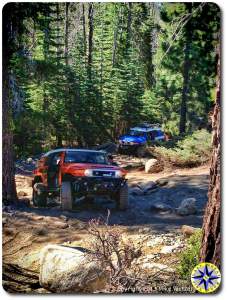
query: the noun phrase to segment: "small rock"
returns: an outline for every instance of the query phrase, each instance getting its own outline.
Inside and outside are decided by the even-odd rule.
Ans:
[[[31,164],[33,163],[33,159],[31,157],[27,159],[26,162],[26,163]]]
[[[157,263],[151,262],[153,263],[147,262],[141,265],[141,267],[145,269],[151,269],[155,271],[160,271],[160,270],[168,272],[174,272],[174,269],[173,269],[166,265],[165,264]]]
[[[147,255],[146,255],[145,259],[148,261],[153,259],[157,256],[154,254],[149,254]]]
[[[159,161],[156,159],[149,159],[145,164],[145,172],[148,173],[160,172],[162,169],[162,168]]]
[[[162,254],[166,254],[173,253],[175,249],[176,249],[180,246],[177,244],[170,246],[165,246],[161,249],[160,253]]]
[[[144,228],[140,228],[138,232],[141,234],[145,234],[150,233],[151,229],[152,228],[146,227]]]
[[[181,228],[181,231],[184,235],[189,237],[190,236],[196,232],[196,230],[199,230],[196,228],[191,226],[185,225],[184,224]]]
[[[62,222],[54,222],[53,226],[54,226],[60,229],[65,229],[69,227],[70,226],[66,223]]]
[[[20,190],[17,194],[19,197],[28,196],[27,192],[21,191]]]
[[[65,222],[68,221],[68,217],[64,215],[62,215],[59,217],[65,221]]]
[[[35,221],[39,221],[44,219],[44,217],[43,216],[39,216],[35,215],[36,216],[32,216],[32,219]]]
[[[148,193],[156,188],[157,188],[157,184],[155,182],[151,181],[151,182],[146,183],[142,185],[140,185],[140,187],[144,192],[145,194],[149,194]]]
[[[162,186],[167,185],[169,181],[169,179],[165,178],[160,178],[162,179],[158,179],[156,182],[157,185]]]
[[[135,187],[131,189],[130,192],[132,195],[140,196],[144,194],[143,190],[138,187]]]
[[[190,215],[195,214],[196,214],[197,210],[196,205],[196,199],[194,198],[187,198],[183,200],[180,205],[176,210],[177,214],[181,215],[182,216]]]
[[[169,213],[173,212],[174,209],[169,205],[160,203],[155,203],[157,204],[154,204],[150,207],[151,211],[158,212],[171,212]]]
[[[3,226],[7,223],[7,219],[8,218],[4,217],[3,216],[2,221]]]
[[[51,293],[51,292],[43,288],[37,288],[39,289],[35,289],[33,292],[36,294],[44,294]]]
[[[147,247],[153,247],[159,244],[162,244],[163,240],[163,238],[161,237],[154,237],[156,238],[151,238],[151,240],[147,241]]]

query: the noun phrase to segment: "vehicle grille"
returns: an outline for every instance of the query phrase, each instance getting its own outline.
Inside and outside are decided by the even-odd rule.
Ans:
[[[93,172],[93,176],[106,177],[115,177],[115,173],[114,171],[102,170],[94,170]]]

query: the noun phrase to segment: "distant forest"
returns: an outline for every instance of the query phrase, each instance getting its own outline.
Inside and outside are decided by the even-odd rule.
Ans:
[[[216,66],[217,62],[215,51],[219,39],[220,15],[218,6],[212,3],[62,3],[15,3],[4,7],[3,12],[12,26],[5,56],[9,79],[9,104],[7,108],[10,127],[13,134],[15,152],[17,156],[39,153],[53,147],[65,145],[76,145],[87,147],[110,140],[114,140],[131,126],[143,121],[162,124],[164,130],[174,135],[191,133],[200,127],[207,127],[209,115],[214,104],[215,96]]]

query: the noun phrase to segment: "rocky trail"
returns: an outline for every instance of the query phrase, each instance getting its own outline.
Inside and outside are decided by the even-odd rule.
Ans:
[[[130,203],[127,211],[117,211],[114,203],[106,199],[97,198],[93,203],[78,202],[73,211],[69,212],[62,211],[59,206],[50,203],[48,208],[35,208],[31,202],[31,173],[35,163],[35,159],[17,163],[17,173],[16,177],[19,200],[18,205],[3,206],[3,258],[4,268],[3,281],[5,289],[11,292],[38,293],[48,293],[39,284],[38,277],[40,266],[40,251],[45,245],[54,244],[82,247],[86,247],[90,237],[87,229],[89,220],[100,217],[106,218],[108,208],[110,212],[109,225],[115,224],[124,236],[132,238],[135,244],[143,244],[142,256],[135,262],[150,272],[156,270],[167,270],[172,277],[175,271],[173,267],[179,259],[179,254],[185,246],[188,232],[181,229],[190,226],[201,228],[203,214],[207,198],[209,176],[208,175],[209,170],[207,166],[190,169],[183,169],[167,170],[157,173],[147,174],[141,167],[141,159],[134,159],[120,156],[118,162],[123,165],[130,165],[128,177]]]

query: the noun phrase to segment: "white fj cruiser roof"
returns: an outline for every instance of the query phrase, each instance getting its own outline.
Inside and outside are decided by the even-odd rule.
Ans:
[[[99,153],[103,153],[105,154],[106,152],[102,150],[98,150],[82,149],[78,149],[72,148],[74,149],[66,148],[58,148],[60,149],[56,149],[49,151],[42,156],[47,156],[53,153],[64,152],[88,152]]]
[[[141,132],[150,132],[156,130],[161,130],[162,132],[162,129],[160,125],[161,124],[153,124],[145,123],[143,124],[142,124],[132,128],[129,129],[132,130],[133,130]]]

